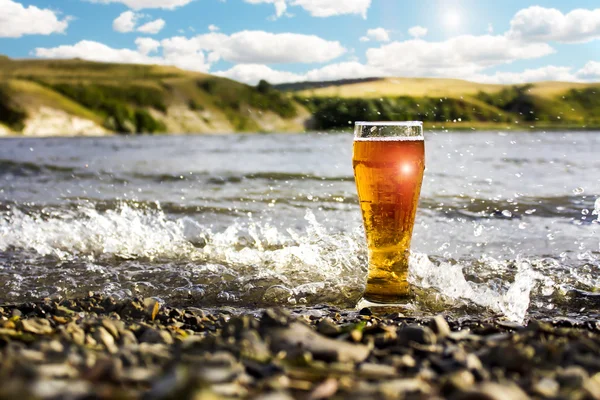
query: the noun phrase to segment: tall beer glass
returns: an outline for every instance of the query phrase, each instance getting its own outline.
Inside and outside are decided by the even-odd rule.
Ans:
[[[420,194],[425,164],[424,141],[422,122],[413,121],[409,122],[356,122],[353,155],[353,166],[369,252],[369,271],[364,300],[376,303],[398,303],[410,295],[410,288],[407,280],[409,252],[415,217]]]

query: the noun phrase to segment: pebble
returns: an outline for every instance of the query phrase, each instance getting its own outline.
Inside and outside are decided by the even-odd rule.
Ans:
[[[600,332],[595,321],[529,321],[527,326],[489,319],[466,318],[448,321],[442,316],[424,317],[395,314],[379,314],[372,309],[342,310],[326,306],[288,310],[277,308],[262,310],[227,308],[175,308],[152,297],[144,299],[116,299],[96,294],[77,299],[48,299],[38,302],[0,308],[0,377],[5,377],[0,388],[0,398],[202,398],[317,399],[326,398],[359,399],[365,398],[500,399],[555,398],[600,399]]]
[[[401,345],[406,345],[412,342],[419,344],[436,344],[436,336],[430,328],[418,325],[404,325],[398,332],[398,340]]]
[[[549,398],[556,397],[560,388],[559,384],[553,379],[549,378],[543,378],[534,384],[533,389],[534,393],[540,395],[540,396]]]
[[[442,339],[446,338],[450,334],[451,330],[446,320],[441,315],[437,315],[429,321],[428,327],[436,334],[437,338]]]
[[[573,388],[581,388],[589,376],[585,369],[579,366],[570,366],[557,372],[556,379],[561,386]]]

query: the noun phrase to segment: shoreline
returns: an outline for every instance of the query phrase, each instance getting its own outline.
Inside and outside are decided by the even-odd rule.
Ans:
[[[600,398],[600,321],[559,319],[548,321],[531,320],[524,326],[501,319],[464,317],[447,320],[443,316],[415,317],[398,314],[375,315],[372,309],[344,310],[326,306],[290,309],[243,310],[226,307],[205,309],[193,307],[177,308],[162,304],[153,298],[120,300],[91,293],[87,298],[56,300],[0,306],[0,379],[5,382],[0,390],[0,397],[49,398],[65,397],[144,398],[248,398],[279,399],[302,398],[448,398],[455,399]]]
[[[23,139],[56,138],[87,138],[92,139],[122,137],[132,137],[145,136],[164,137],[173,136],[177,137],[190,136],[215,136],[238,135],[281,135],[300,134],[323,133],[353,133],[352,128],[345,130],[328,130],[320,131],[316,130],[302,131],[268,132],[241,132],[237,131],[225,132],[211,132],[195,133],[191,132],[175,133],[135,134],[108,133],[100,134],[85,134],[43,135],[28,135],[11,132],[13,131],[0,132],[0,139],[12,139],[16,138]],[[464,124],[453,123],[443,126],[424,123],[423,128],[425,132],[436,133],[457,132],[470,133],[495,131],[508,133],[510,132],[533,133],[553,133],[569,131],[584,132],[596,132],[600,131],[600,125],[596,126],[542,126],[530,127],[532,126],[523,126],[511,127],[503,125],[479,125],[475,126]]]

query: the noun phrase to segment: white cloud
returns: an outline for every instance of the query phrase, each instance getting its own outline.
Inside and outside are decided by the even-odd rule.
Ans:
[[[118,16],[113,22],[113,29],[118,32],[124,33],[128,32],[132,32],[135,28],[137,22],[142,16],[141,14],[130,11],[125,11]]]
[[[128,49],[114,49],[99,42],[83,40],[74,45],[64,45],[53,48],[35,48],[35,56],[43,58],[79,58],[96,61],[107,62],[134,63],[151,64],[162,64],[160,58],[149,57],[137,51]]]
[[[308,63],[329,61],[342,55],[346,50],[339,42],[326,40],[314,35],[308,35],[289,33],[281,33],[277,34],[261,31],[241,31],[228,36],[224,34],[215,32],[197,36],[190,39],[182,38],[190,42],[188,46],[216,53],[224,60],[235,63],[250,64],[262,63],[266,64],[275,63]]]
[[[356,14],[360,15],[365,19],[372,0],[283,0],[243,0],[251,4],[274,4],[276,11],[275,17],[280,17],[286,13],[288,6],[300,6],[315,17],[327,17],[348,14]]]
[[[138,52],[144,55],[147,55],[154,52],[157,52],[161,45],[160,42],[151,38],[140,37],[135,40],[135,43],[138,49]]]
[[[471,80],[485,83],[508,84],[517,84],[544,81],[578,81],[577,77],[571,72],[572,68],[568,67],[556,66],[550,65],[544,67],[533,69],[529,69],[519,72],[499,72],[489,75],[477,75],[472,77]]]
[[[105,4],[112,3],[119,3],[123,4],[132,9],[137,10],[152,8],[170,9],[171,10],[179,7],[184,6],[190,3],[195,0],[89,0],[96,3],[101,3]]]
[[[305,76],[289,72],[275,70],[263,64],[238,64],[228,70],[216,72],[213,74],[220,76],[225,77],[249,84],[254,85],[258,83],[262,79],[264,79],[271,83],[277,84],[275,83],[293,82],[305,80]]]
[[[487,30],[488,33],[491,34],[495,31],[494,30],[492,23],[488,23]]]
[[[246,2],[252,4],[274,4],[276,11],[275,17],[280,17],[286,12],[287,8],[286,0],[243,0]]]
[[[581,79],[589,81],[600,81],[600,62],[592,61],[586,63],[584,67],[577,72],[577,76]]]
[[[417,39],[422,37],[426,35],[428,31],[428,29],[424,27],[420,26],[414,26],[408,29],[408,31],[409,35]]]
[[[213,24],[212,24],[208,26],[209,31],[211,32],[215,32],[220,30],[221,29],[217,26]]]
[[[375,67],[362,64],[358,62],[350,61],[352,62],[345,62],[327,65],[327,66],[309,71],[305,74],[306,80],[313,81],[325,81],[352,78],[380,77],[385,75],[384,72]]]
[[[207,72],[210,67],[203,52],[186,47],[184,42],[169,39],[159,42],[149,38],[136,38],[137,50],[127,49],[115,49],[99,42],[83,40],[73,45],[64,45],[53,48],[36,48],[34,54],[41,58],[78,58],[95,61],[103,62],[126,63],[170,65],[189,70],[203,72]],[[162,55],[150,56],[149,54],[157,51],[162,46],[163,50]]]
[[[381,28],[368,29],[366,35],[360,38],[361,43],[362,42],[367,42],[371,40],[382,42],[390,42],[389,31],[385,29],[380,27]]]
[[[56,12],[49,9],[42,9],[31,5],[26,7],[19,3],[12,0],[0,0],[0,37],[18,38],[24,35],[31,35],[35,34],[44,35],[48,35],[54,33],[64,33],[72,17],[66,17],[60,21]]]
[[[398,76],[421,76],[468,77],[480,72],[486,68],[518,60],[538,58],[553,53],[554,49],[546,43],[523,43],[509,39],[505,36],[494,36],[488,35],[480,36],[464,35],[451,38],[441,42],[430,42],[416,39],[400,42],[394,42],[380,47],[367,50],[368,65],[378,68],[388,74]]]
[[[366,19],[368,10],[371,4],[371,0],[302,0],[291,0],[291,5],[300,6],[310,13],[313,17],[327,17],[348,14],[357,14]]]
[[[513,38],[521,40],[541,42],[554,41],[569,43],[586,42],[600,38],[600,8],[595,10],[581,9],[576,9],[566,14],[554,8],[546,8],[538,6],[533,6],[517,12],[510,22],[511,26],[508,35]]]
[[[137,31],[148,34],[156,34],[160,32],[164,27],[166,23],[163,19],[156,19],[158,20],[151,21],[147,23],[146,23],[138,28]]]

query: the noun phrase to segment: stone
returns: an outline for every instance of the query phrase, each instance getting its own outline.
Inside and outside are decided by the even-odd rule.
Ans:
[[[358,373],[359,375],[368,379],[381,379],[390,378],[396,376],[397,372],[395,367],[390,365],[370,363],[361,363],[358,368]]]
[[[589,376],[585,369],[579,366],[571,366],[557,372],[556,379],[561,386],[573,388],[581,388]]]
[[[429,321],[428,327],[435,333],[438,339],[444,339],[449,335],[451,331],[447,321],[443,316],[437,315]]]
[[[328,318],[325,318],[321,319],[317,325],[317,331],[322,334],[326,336],[336,336],[340,334],[341,330],[339,326],[334,323],[332,319],[327,317]]]
[[[115,342],[115,338],[103,327],[98,327],[92,336],[97,342],[101,344],[106,348],[109,353],[113,354],[118,352],[118,348]]]
[[[139,338],[139,342],[144,343],[154,343],[167,344],[171,344],[175,341],[172,336],[169,332],[158,329],[150,328],[146,328],[142,335]]]
[[[460,370],[452,373],[443,380],[442,387],[442,392],[449,394],[453,393],[457,391],[462,392],[468,391],[475,383],[475,378],[471,372],[467,370]]]
[[[53,333],[53,330],[48,320],[39,318],[35,318],[33,319],[21,320],[21,328],[23,331],[41,335],[44,335]]]
[[[417,325],[404,325],[398,332],[398,342],[403,345],[407,345],[411,342],[427,345],[436,343],[436,336],[430,328]]]
[[[304,351],[310,352],[315,359],[319,359],[327,361],[353,362],[357,363],[365,360],[369,354],[369,348],[364,345],[345,342],[328,338],[316,332],[308,326],[300,322],[292,322],[288,328],[273,328],[268,334],[270,341],[271,350],[274,352],[285,351],[289,353],[296,353]]]
[[[406,394],[413,393],[417,393],[426,394],[431,392],[431,388],[429,384],[417,378],[406,378],[404,379],[398,379],[386,381],[378,385],[378,392],[386,398],[404,398]]]
[[[461,393],[456,396],[453,396],[453,399],[460,400],[529,400],[529,396],[520,388],[513,384],[503,384],[488,382],[476,386],[474,389]]]
[[[559,391],[560,386],[554,379],[548,378],[543,378],[537,382],[533,386],[533,392],[543,397],[550,397],[548,398],[556,397]]]
[[[322,399],[326,399],[331,397],[335,395],[338,389],[339,385],[337,380],[333,378],[328,378],[315,387],[311,392],[308,397],[309,399],[313,400]]]

